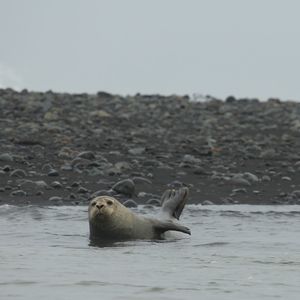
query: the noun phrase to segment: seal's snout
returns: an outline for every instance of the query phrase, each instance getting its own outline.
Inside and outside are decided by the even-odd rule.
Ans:
[[[100,211],[104,206],[104,204],[96,204],[96,206]]]

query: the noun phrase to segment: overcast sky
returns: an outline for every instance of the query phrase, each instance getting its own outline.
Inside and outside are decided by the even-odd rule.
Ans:
[[[128,94],[142,93],[191,94],[196,93],[224,98],[229,95],[240,97],[257,97],[263,100],[272,97],[300,100],[300,1],[294,0],[126,0],[0,0],[0,86],[43,91],[48,90],[74,92],[95,92],[101,90],[113,93]]]

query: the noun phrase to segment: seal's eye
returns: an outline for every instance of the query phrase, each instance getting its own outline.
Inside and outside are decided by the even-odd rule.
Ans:
[[[96,204],[96,202],[92,202],[91,206],[95,206]]]
[[[113,203],[113,201],[111,200],[107,200],[107,205],[112,205]]]

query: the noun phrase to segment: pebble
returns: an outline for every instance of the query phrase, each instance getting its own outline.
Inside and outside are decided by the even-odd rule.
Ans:
[[[249,181],[250,182],[254,182],[252,183],[257,182],[259,181],[259,178],[254,174],[249,172],[245,172],[244,174],[243,172],[243,178]]]
[[[185,163],[190,164],[197,164],[201,163],[201,160],[197,158],[192,155],[188,154],[185,154],[183,157],[182,161]]]
[[[48,170],[48,172],[53,169],[52,165],[50,163],[46,163],[48,164],[44,164],[42,167],[42,170],[47,172]]]
[[[128,150],[128,153],[132,155],[142,155],[145,151],[145,147],[139,147],[135,148],[132,148]]]
[[[125,206],[131,208],[135,208],[139,206],[137,204],[134,200],[130,199],[128,200],[127,200],[122,204]]]
[[[131,165],[128,162],[123,161],[115,163],[115,166],[114,166],[117,170],[122,171],[130,170],[131,169]]]
[[[183,184],[181,181],[176,180],[172,182],[167,185],[169,187],[167,188],[175,189],[180,188],[184,185]]]
[[[260,157],[264,159],[274,159],[277,155],[276,151],[273,149],[268,149],[266,150],[261,152]]]
[[[46,182],[42,180],[37,180],[39,181],[35,181],[36,186],[39,188],[46,189],[50,189],[50,187]]]
[[[25,191],[21,190],[16,190],[14,191],[13,191],[9,194],[12,196],[19,196],[24,197],[22,196],[27,196],[27,193]]]
[[[22,169],[16,169],[10,173],[10,176],[13,177],[20,177],[18,178],[26,177],[27,175],[26,171],[25,171]]]
[[[69,196],[69,199],[73,200],[77,198],[77,196],[73,193],[72,192]]]
[[[72,159],[70,158],[74,157],[74,151],[68,147],[63,147],[63,149],[62,147],[58,153],[58,157],[64,159]]]
[[[58,196],[53,196],[49,198],[48,201],[53,202],[63,202],[63,198]]]
[[[213,205],[215,204],[211,201],[209,200],[205,200],[200,204],[205,205]]]
[[[95,154],[91,151],[86,151],[79,153],[77,156],[77,157],[82,158],[89,160],[93,160],[97,158],[96,157]]]
[[[158,199],[152,198],[148,200],[147,199],[146,204],[154,206],[161,206],[161,201]]]
[[[131,197],[134,195],[135,191],[135,183],[130,179],[125,179],[118,182],[112,186],[112,189],[118,193]]]
[[[32,190],[36,188],[36,186],[34,182],[30,180],[22,180],[20,181],[19,179],[18,184],[19,182],[19,187],[25,190],[29,190],[28,191]]]
[[[292,192],[293,195],[299,199],[300,199],[300,190],[296,190]]]
[[[57,170],[53,169],[51,169],[48,173],[47,175],[52,177],[56,177],[59,176],[59,172]]]
[[[84,194],[88,192],[88,189],[84,188],[85,187],[80,186],[77,191],[77,193]]]
[[[75,181],[75,183],[74,181],[71,185],[71,187],[76,187],[80,186],[80,182]]]
[[[11,166],[7,165],[6,165],[1,169],[5,172],[7,172],[11,171]]]
[[[58,189],[62,188],[62,184],[58,181],[54,181],[49,185],[52,187],[56,189]]]
[[[135,184],[144,184],[151,185],[152,183],[152,181],[146,178],[142,177],[133,177],[132,180]]]
[[[262,176],[262,181],[266,182],[270,182],[271,181],[271,177],[267,175],[263,175],[265,176]]]
[[[91,197],[92,199],[100,196],[112,196],[115,192],[111,190],[99,190],[95,192],[91,195]]]
[[[240,188],[236,189],[233,189],[232,192],[233,194],[242,193],[247,193],[247,192],[246,188]]]
[[[9,162],[13,161],[13,156],[11,154],[7,153],[4,153],[0,154],[0,161]]]
[[[236,185],[248,186],[252,185],[251,184],[248,180],[244,178],[243,174],[236,174],[231,178],[231,182]]]
[[[201,167],[199,167],[199,166],[195,168],[193,172],[195,175],[209,175],[209,171],[208,173],[207,170],[205,168]]]

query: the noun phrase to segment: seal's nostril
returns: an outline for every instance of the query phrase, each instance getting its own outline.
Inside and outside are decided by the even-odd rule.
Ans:
[[[98,204],[95,206],[99,209],[100,209],[105,206],[102,204]]]

